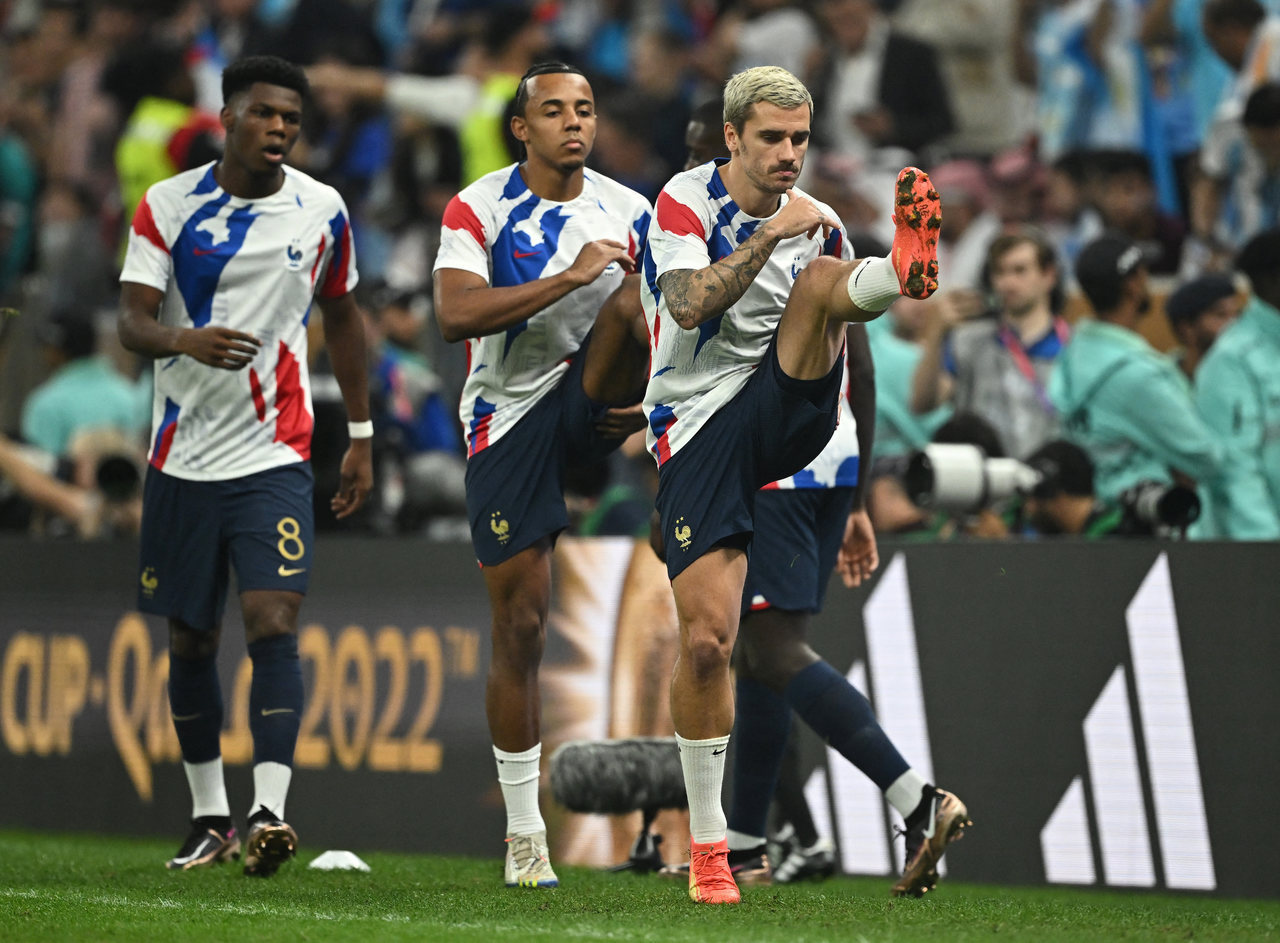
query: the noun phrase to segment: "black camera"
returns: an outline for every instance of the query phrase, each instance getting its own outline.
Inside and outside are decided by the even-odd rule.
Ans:
[[[1186,529],[1199,518],[1202,509],[1201,502],[1195,490],[1179,485],[1172,485],[1150,480],[1138,483],[1121,493],[1117,501],[1124,513],[1125,521],[1123,527],[1127,533],[1160,536],[1185,533]]]

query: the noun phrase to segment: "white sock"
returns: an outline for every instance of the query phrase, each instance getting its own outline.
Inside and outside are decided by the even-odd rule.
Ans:
[[[690,813],[690,829],[692,841],[700,844],[715,843],[726,838],[727,822],[723,809],[721,796],[726,752],[729,736],[703,740],[687,740],[677,733],[676,738],[679,748]]]
[[[498,778],[504,798],[507,815],[507,832],[509,836],[525,836],[545,831],[545,824],[539,810],[539,788],[541,743],[521,753],[509,753],[494,746],[493,751],[497,764]]]
[[[765,836],[753,836],[730,829],[727,833],[728,848],[733,851],[751,850],[765,844],[766,840]]]
[[[183,761],[183,764],[193,801],[192,819],[207,816],[230,816],[230,811],[224,783],[222,758],[220,756],[212,760],[194,764]]]
[[[922,790],[929,783],[917,772],[911,767],[893,782],[885,792],[886,799],[904,819],[918,806],[922,798]]]
[[[253,772],[255,791],[253,803],[250,812],[251,817],[261,807],[265,807],[280,820],[284,819],[285,802],[292,775],[292,767],[276,762],[262,762],[254,765]]]
[[[866,259],[854,269],[847,282],[847,290],[850,298],[857,307],[869,313],[883,312],[901,296],[901,288],[897,274],[888,258],[871,257]]]

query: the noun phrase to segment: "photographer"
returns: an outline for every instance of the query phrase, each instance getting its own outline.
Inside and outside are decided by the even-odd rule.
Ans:
[[[1199,516],[1200,504],[1193,490],[1178,486],[1168,486],[1153,482],[1142,482],[1123,492],[1115,502],[1100,501],[1094,492],[1094,467],[1085,450],[1063,439],[1047,443],[1027,458],[1027,466],[1041,477],[1022,502],[1020,513],[1023,529],[1042,536],[1076,536],[1092,539],[1116,537],[1172,536],[1184,534],[1187,526]]]
[[[1199,416],[1187,386],[1173,363],[1158,353],[1137,330],[1150,305],[1146,264],[1139,246],[1122,237],[1107,235],[1084,247],[1076,263],[1076,278],[1098,317],[1080,320],[1049,384],[1049,395],[1060,412],[1067,437],[1085,449],[1096,467],[1096,493],[1107,502],[1140,482],[1216,483],[1224,474],[1224,446]]]

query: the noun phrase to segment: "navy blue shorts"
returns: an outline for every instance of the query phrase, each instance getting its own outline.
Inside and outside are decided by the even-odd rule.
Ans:
[[[468,459],[465,479],[467,508],[476,558],[484,566],[496,566],[547,536],[555,537],[569,525],[562,485],[566,464],[593,464],[607,457],[623,440],[602,437],[594,428],[609,407],[591,401],[582,389],[582,374],[588,340],[583,344],[561,382],[498,440]]]
[[[139,610],[180,620],[198,631],[219,627],[225,606],[230,566],[235,568],[238,590],[274,590],[305,593],[308,587],[314,532],[312,496],[314,485],[310,463],[300,462],[224,481],[192,481],[174,477],[149,467],[145,480],[138,601]]]
[[[770,489],[758,492],[755,500],[754,519],[755,526],[741,612],[771,608],[787,611],[816,612],[821,610],[831,574],[835,566],[849,513],[854,499],[854,487],[835,488]]]
[[[799,472],[823,450],[836,428],[843,362],[839,357],[827,376],[814,380],[797,380],[786,375],[777,360],[775,336],[767,354],[744,388],[660,467],[656,504],[660,514],[669,578],[674,579],[686,566],[719,545],[748,548],[753,530],[753,506],[756,493],[762,486]]]

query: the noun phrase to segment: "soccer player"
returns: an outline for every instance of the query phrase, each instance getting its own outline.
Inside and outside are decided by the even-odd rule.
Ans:
[[[298,835],[283,818],[304,695],[295,627],[313,562],[313,476],[308,462],[313,422],[307,368],[307,326],[313,300],[319,301],[328,348],[349,416],[350,447],[342,459],[340,488],[330,505],[340,519],[358,510],[372,487],[371,446],[363,322],[352,294],[357,278],[347,211],[338,192],[283,164],[298,137],[309,85],[299,67],[275,57],[250,57],[231,64],[223,73],[225,152],[221,159],[150,186],[134,214],[123,271],[119,333],[125,348],[156,359],[153,430],[144,494],[139,607],[168,618],[170,641],[169,698],[194,807],[191,832],[167,868],[186,870],[239,856],[240,843],[229,812],[220,749],[223,707],[216,662],[230,564],[235,570],[252,666],[249,721],[254,745],[254,798],[245,841],[244,873],[269,876],[295,853]]]
[[[831,569],[838,569],[846,586],[858,586],[879,566],[876,540],[865,506],[865,471],[869,466],[875,426],[874,368],[865,326],[851,323],[846,330],[849,367],[839,405],[841,421],[821,454],[800,472],[766,486],[754,496],[753,534],[734,661],[736,669],[736,709],[732,799],[728,816],[728,864],[736,879],[744,884],[769,882],[771,873],[765,852],[767,816],[784,760],[793,709],[819,735],[876,783],[904,819],[906,846],[904,874],[891,890],[894,895],[920,896],[937,882],[936,863],[952,834],[967,824],[967,809],[953,794],[935,788],[905,761],[877,723],[868,700],[806,643],[810,614],[821,610]],[[696,111],[687,136],[691,158],[725,150],[723,130]],[[789,868],[801,871],[806,867],[806,848],[797,848]],[[841,242],[842,258],[852,258],[849,242]]]
[[[721,805],[722,765],[735,715],[728,663],[738,629],[757,489],[800,472],[824,450],[837,424],[846,322],[866,321],[880,314],[902,293],[925,298],[937,288],[936,242],[941,220],[938,198],[922,171],[907,167],[897,179],[895,241],[890,259],[848,259],[847,238],[831,210],[794,188],[809,142],[813,98],[798,79],[778,67],[758,67],[734,75],[724,89],[724,132],[731,156],[679,174],[661,192],[644,262],[642,293],[652,338],[651,372],[644,405],[649,422],[649,444],[659,463],[658,509],[680,626],[680,651],[672,683],[671,706],[689,799],[691,836],[690,897],[705,903],[736,903],[740,896],[728,863],[727,826]]]
[[[554,888],[559,883],[550,863],[538,797],[540,754],[540,705],[537,678],[549,608],[551,552],[555,538],[568,524],[562,481],[565,464],[599,460],[644,422],[638,406],[644,386],[648,352],[636,277],[629,278],[650,225],[651,207],[642,196],[584,167],[595,137],[596,116],[591,86],[578,69],[561,62],[531,67],[520,82],[510,129],[526,150],[526,160],[487,175],[464,189],[447,207],[435,274],[436,317],[446,341],[466,340],[469,366],[460,409],[468,444],[466,491],[472,538],[491,604],[493,651],[487,680],[486,709],[507,815],[506,885]],[[631,410],[604,408],[615,403],[632,403]]]

